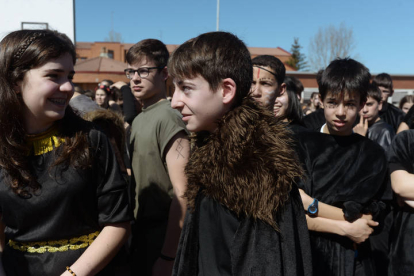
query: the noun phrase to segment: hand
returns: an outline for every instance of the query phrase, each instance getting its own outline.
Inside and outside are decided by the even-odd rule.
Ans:
[[[174,263],[174,261],[167,261],[163,259],[159,258],[158,258],[156,262],[154,264],[152,271],[152,276],[171,276]]]
[[[368,120],[364,118],[362,117],[364,116],[360,116],[360,120],[359,124],[356,125],[353,129],[354,133],[360,134],[361,135],[365,137],[368,129]]]
[[[365,241],[373,232],[374,231],[372,227],[378,226],[380,224],[379,223],[369,219],[361,218],[351,223],[345,221],[342,230],[344,231],[344,235],[356,243],[361,243]]]
[[[360,217],[367,220],[373,220],[373,216],[370,214],[364,214]]]
[[[115,87],[119,89],[121,89],[122,86],[127,85],[126,83],[122,81],[117,81],[119,82],[116,82],[110,86],[110,88]]]

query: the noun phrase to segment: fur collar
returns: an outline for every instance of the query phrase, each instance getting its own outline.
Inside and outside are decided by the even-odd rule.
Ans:
[[[195,211],[195,200],[200,188],[205,195],[218,201],[239,216],[248,216],[262,220],[277,229],[275,216],[287,200],[294,180],[302,175],[302,170],[295,156],[291,134],[282,123],[277,122],[271,113],[256,104],[253,99],[249,98],[244,100],[243,104],[228,112],[219,122],[217,131],[202,140],[198,138],[196,147],[186,167],[186,173],[188,180],[188,187],[185,196],[191,209]]]

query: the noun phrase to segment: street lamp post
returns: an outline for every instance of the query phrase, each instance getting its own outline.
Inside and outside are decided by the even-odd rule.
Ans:
[[[216,27],[216,31],[219,31],[219,23],[220,7],[220,0],[217,0],[217,18]]]

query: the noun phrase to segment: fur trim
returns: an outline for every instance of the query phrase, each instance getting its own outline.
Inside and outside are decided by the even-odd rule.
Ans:
[[[253,99],[249,98],[244,100],[243,104],[227,113],[218,124],[218,129],[208,137],[202,140],[204,145],[200,145],[200,138],[197,142],[198,146],[194,150],[186,167],[186,174],[188,178],[188,187],[185,196],[191,209],[195,211],[195,200],[200,188],[205,195],[218,201],[239,216],[245,215],[262,220],[277,229],[275,217],[288,198],[294,180],[302,176],[302,171],[293,149],[293,144],[290,131],[281,123],[276,120],[271,113],[256,104]]]

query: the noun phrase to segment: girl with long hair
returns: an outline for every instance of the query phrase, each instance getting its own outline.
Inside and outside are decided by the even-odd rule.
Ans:
[[[75,114],[68,104],[73,94],[73,85],[72,81],[76,56],[74,44],[63,34],[48,30],[22,30],[10,33],[0,43],[0,205],[1,223],[0,227],[1,249],[0,275],[97,275],[114,275],[115,265],[108,265],[129,235],[131,215],[128,199],[128,190],[106,136]]]

